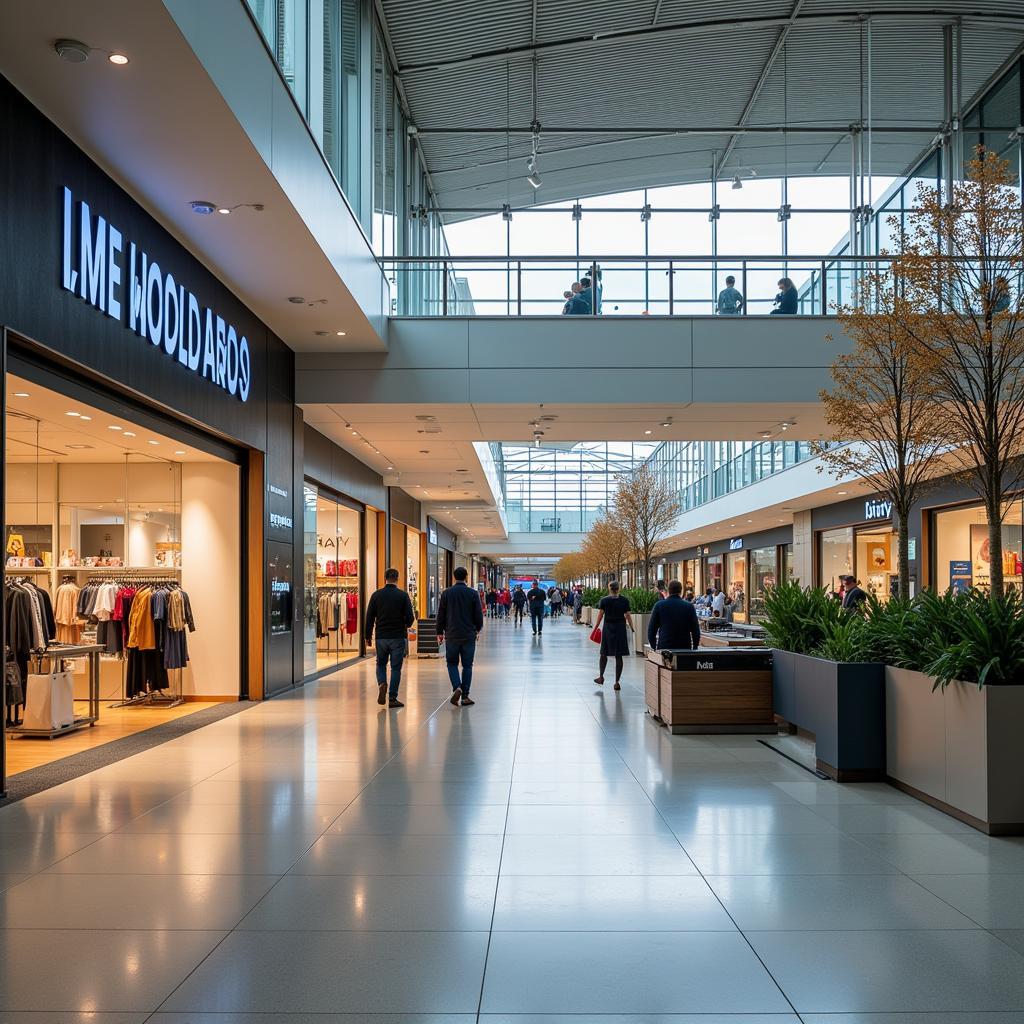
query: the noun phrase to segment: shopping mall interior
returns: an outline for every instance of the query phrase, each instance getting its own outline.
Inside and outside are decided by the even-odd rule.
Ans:
[[[602,1024],[1024,1024],[1024,121],[1024,14],[1017,0],[838,6],[813,0],[545,4],[371,0],[6,0],[0,17],[0,387],[4,680],[0,692],[0,1024]]]

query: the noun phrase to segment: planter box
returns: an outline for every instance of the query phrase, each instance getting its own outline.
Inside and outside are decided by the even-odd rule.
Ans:
[[[633,653],[638,656],[644,657],[644,649],[647,642],[647,630],[650,618],[650,614],[643,614],[631,613],[631,617],[634,625],[635,632],[632,636],[631,643],[634,649]]]
[[[777,733],[772,705],[772,671],[768,651],[759,658],[752,653],[731,651],[676,652],[673,670],[664,665],[662,654],[646,648],[645,691],[653,679],[650,668],[658,669],[660,718],[674,734],[713,733]]]
[[[645,705],[648,712],[654,719],[660,719],[660,666],[652,660],[646,660],[644,668],[645,690]]]
[[[888,667],[885,672],[887,731],[887,775],[894,785],[990,835],[1024,835],[1024,747],[1019,734],[1024,718],[1024,685],[978,687],[973,684],[953,683],[944,691],[932,691],[934,679],[921,673]]]
[[[592,606],[585,606],[582,610],[583,614],[583,622],[588,626],[593,626],[593,618],[595,610]]]
[[[782,720],[815,736],[817,768],[840,782],[884,780],[886,767],[884,665],[871,663],[839,663],[789,652],[775,651],[773,669],[773,698],[775,713]]]

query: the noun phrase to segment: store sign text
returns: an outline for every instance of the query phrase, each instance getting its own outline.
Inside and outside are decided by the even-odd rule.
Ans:
[[[129,329],[159,348],[185,368],[245,402],[251,390],[251,362],[248,340],[209,307],[201,307],[198,298],[131,240],[126,245],[121,231],[101,216],[93,214],[87,202],[80,200],[76,203],[69,187],[63,190],[62,286],[111,318],[126,323]]]
[[[865,520],[890,519],[892,512],[892,502],[878,499],[873,500],[869,500],[865,502]]]
[[[743,542],[742,538],[736,538],[734,539],[730,539],[729,544],[729,550],[731,551],[742,550],[743,546]]]
[[[293,518],[289,516],[272,512],[268,515],[271,527],[286,529],[293,529]]]

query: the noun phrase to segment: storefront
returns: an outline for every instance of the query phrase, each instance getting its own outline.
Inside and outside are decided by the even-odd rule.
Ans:
[[[816,584],[834,593],[839,592],[841,576],[854,575],[864,590],[884,602],[899,591],[897,538],[892,519],[891,504],[876,495],[816,509],[811,515],[815,538]],[[911,583],[915,586],[917,534],[911,522]]]
[[[365,655],[363,619],[368,595],[382,583],[382,508],[386,500],[383,478],[307,424],[304,429],[303,607],[303,674],[306,679],[334,670]]]
[[[930,578],[935,589],[940,593],[949,589],[966,590],[972,587],[987,588],[991,578],[991,559],[989,551],[988,521],[982,502],[973,501],[928,510],[930,546]],[[1001,529],[1004,584],[1007,590],[1014,588],[1020,590],[1024,584],[1024,495],[1017,495],[1005,503]]]
[[[426,537],[419,528],[422,514],[420,503],[399,488],[389,487],[388,492],[390,515],[390,564],[399,571],[400,577],[398,585],[408,591],[417,617],[427,617],[426,565],[427,551]]]
[[[84,734],[106,742],[118,720],[142,708],[172,717],[198,702],[262,698],[292,686],[302,676],[301,610],[292,599],[294,568],[301,564],[302,460],[301,416],[294,408],[292,352],[222,283],[7,83],[0,79],[0,118],[20,157],[0,165],[0,219],[4,223],[0,307],[3,336],[5,601],[48,602],[63,640],[101,643],[99,722]],[[62,757],[60,738],[44,743],[15,732],[4,747],[26,744]],[[28,662],[24,638],[11,635],[20,672],[44,666]],[[174,631],[148,628],[167,608],[173,608]],[[110,599],[124,614],[130,597],[133,617],[118,631]],[[67,658],[79,694],[84,681],[79,660]],[[107,704],[129,702],[117,715]]]
[[[432,518],[427,517],[427,610],[429,618],[436,616],[439,597],[444,588],[451,584],[455,561],[456,537],[454,533]]]

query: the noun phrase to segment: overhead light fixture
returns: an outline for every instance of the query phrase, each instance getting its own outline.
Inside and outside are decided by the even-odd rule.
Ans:
[[[124,428],[118,425],[110,425],[109,424],[108,429],[115,431],[120,431]]]
[[[123,436],[126,437],[135,437],[137,433],[130,431],[124,431]]]
[[[342,337],[346,336],[346,332],[344,331],[336,331],[336,336]]]
[[[117,66],[122,66],[126,65],[130,62],[128,57],[124,54],[117,52],[113,52],[108,55],[108,62]]]
[[[543,184],[541,176],[538,170],[532,170],[527,176],[527,181],[533,189],[538,190]]]
[[[778,222],[788,221],[791,217],[791,204],[786,203],[781,206],[780,207],[777,213],[777,218]]]
[[[641,209],[640,216],[641,222],[646,223],[651,220],[651,207],[649,203],[645,203]]]
[[[297,305],[305,303],[305,298],[301,296],[288,296],[288,302]]]
[[[572,220],[577,223],[581,221],[582,217],[582,205],[578,202],[572,206]]]
[[[650,436],[653,432],[652,430],[648,429],[644,431],[645,435]]]
[[[85,421],[91,421],[92,417],[88,415],[80,415],[80,420]]]
[[[59,39],[54,44],[54,50],[61,59],[72,64],[84,63],[89,57],[92,48],[82,42],[71,39]]]
[[[721,209],[720,204],[715,204],[710,208],[707,221],[712,222],[719,220],[721,215]]]
[[[764,431],[759,435],[763,439],[768,439],[771,437],[771,433],[768,431]]]
[[[198,200],[194,200],[189,204],[193,212],[203,216],[210,215],[217,211],[217,206],[213,202]]]
[[[151,445],[155,445],[153,446],[159,445],[160,442],[154,439],[151,439],[147,442]]]
[[[15,392],[13,397],[24,398],[30,397],[30,394],[26,392]]]
[[[503,221],[508,222],[512,222],[512,211],[510,205],[506,203],[502,207],[502,217]]]
[[[734,176],[731,186],[731,190],[739,190],[743,188],[743,184],[742,180],[738,174]]]
[[[176,455],[184,455],[187,453],[183,450],[177,450],[173,453]]]
[[[840,491],[836,491],[837,495],[846,495],[848,492],[844,490],[838,490]]]
[[[224,215],[228,215],[232,212],[231,208],[227,207],[221,207],[217,209],[217,213]]]
[[[76,411],[69,411],[65,414],[70,417],[80,417],[80,413]]]

